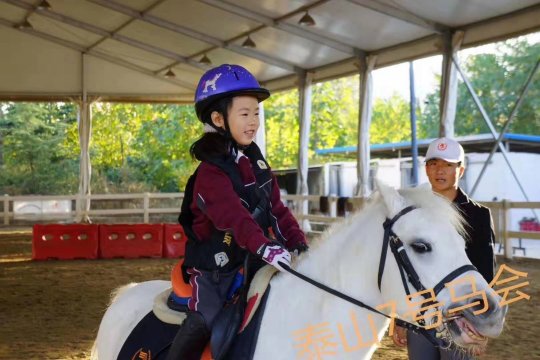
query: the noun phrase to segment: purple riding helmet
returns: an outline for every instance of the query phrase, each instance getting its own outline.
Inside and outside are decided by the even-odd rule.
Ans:
[[[259,102],[263,101],[270,96],[270,92],[266,89],[261,87],[253,75],[243,67],[238,65],[223,64],[208,71],[201,77],[195,93],[195,106],[197,117],[203,122],[202,116],[207,107],[215,101],[229,96],[242,95],[251,95],[257,97]]]

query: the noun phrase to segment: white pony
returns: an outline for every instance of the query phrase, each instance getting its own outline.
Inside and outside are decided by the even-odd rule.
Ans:
[[[419,297],[412,297],[414,304],[407,301],[404,287],[409,286],[411,295],[417,293],[411,281],[402,282],[398,257],[388,248],[386,258],[381,257],[385,232],[382,226],[386,219],[396,218],[391,230],[396,237],[390,241],[403,241],[400,251],[404,251],[425,290],[442,287],[436,298],[440,304],[423,313],[427,324],[439,323],[438,311],[444,314],[445,320],[437,326],[448,338],[466,349],[485,345],[488,337],[496,337],[501,333],[507,308],[498,306],[500,299],[477,271],[468,269],[469,261],[465,252],[465,241],[461,235],[463,227],[461,218],[449,202],[425,187],[399,191],[379,183],[379,190],[364,209],[335,225],[318,240],[313,242],[309,251],[298,258],[293,266],[295,270],[373,307],[380,306],[385,314],[398,314],[413,322],[411,315],[421,308]],[[271,280],[271,288],[256,345],[254,359],[283,360],[320,358],[329,359],[370,359],[390,322],[387,318],[357,306],[324,291],[288,273],[280,273]],[[124,341],[137,323],[151,310],[154,296],[170,287],[170,282],[155,280],[131,286],[116,298],[105,314],[100,326],[92,355],[94,359],[107,360],[116,359]],[[451,309],[477,301],[485,294],[484,301],[490,308],[481,315],[475,316],[478,306],[453,313]],[[438,284],[454,280],[453,289]],[[414,206],[413,210],[403,213],[407,206]],[[457,273],[453,270],[466,266]],[[380,288],[377,281],[380,273]]]

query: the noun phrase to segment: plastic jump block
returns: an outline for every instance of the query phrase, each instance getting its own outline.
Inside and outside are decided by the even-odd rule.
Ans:
[[[103,224],[99,226],[99,254],[100,258],[141,258],[146,257],[157,258],[161,258],[163,254],[163,224],[123,224],[105,225]]]
[[[37,260],[58,259],[62,260],[73,259],[96,259],[98,256],[98,225],[88,224],[36,224],[33,228],[32,253],[32,259]]]
[[[163,224],[164,231],[163,252],[163,257],[168,258],[176,258],[183,257],[185,253],[185,246],[187,238],[184,232],[183,227],[179,224]]]

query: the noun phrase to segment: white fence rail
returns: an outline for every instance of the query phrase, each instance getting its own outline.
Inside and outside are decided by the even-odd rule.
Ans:
[[[137,216],[141,216],[144,223],[150,222],[150,214],[162,215],[179,213],[180,206],[183,198],[183,193],[140,193],[138,194],[97,194],[84,197],[80,197],[76,195],[20,196],[14,196],[4,195],[2,211],[0,216],[3,220],[4,225],[11,225],[15,220],[26,221],[41,221],[52,220],[70,222],[74,222],[78,219],[86,217],[107,216],[123,216],[128,215]],[[43,207],[40,210],[36,204],[50,202],[58,202],[61,201],[70,201],[71,205],[68,211],[54,212],[45,212]],[[162,199],[172,200],[174,206],[162,207],[151,206],[151,201]],[[34,204],[35,211],[18,211],[18,203],[30,203]],[[82,210],[78,204],[86,201],[88,198],[91,202],[91,208],[88,210]],[[128,201],[131,206],[126,208],[122,203]],[[107,202],[111,204],[106,205]]]
[[[81,210],[80,204],[88,199],[76,195],[24,196],[3,196],[0,216],[5,226],[23,222],[53,221],[74,222],[87,216],[91,219],[106,216],[110,218],[129,216],[140,218],[144,223],[150,223],[150,215],[174,215],[179,213],[180,208],[184,193],[139,193],[137,194],[95,194],[87,197],[91,202],[91,208],[87,210]],[[326,208],[324,212],[319,211],[322,198],[317,195],[284,195],[283,200],[291,208],[295,215],[306,231],[318,232],[355,209],[361,208],[364,199],[358,198],[348,198],[344,206],[343,198],[333,197],[325,197]],[[504,245],[504,256],[511,259],[513,255],[512,238],[540,240],[540,232],[518,231],[510,230],[509,209],[540,209],[540,202],[516,202],[504,200],[499,202],[483,202],[492,210],[497,241]],[[58,211],[55,207],[55,202],[63,204]],[[316,209],[306,213],[303,209]],[[66,207],[66,202],[72,205]],[[36,211],[28,210],[33,207]],[[303,206],[307,202],[310,206]]]

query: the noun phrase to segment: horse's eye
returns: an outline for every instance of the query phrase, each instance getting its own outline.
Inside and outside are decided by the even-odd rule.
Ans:
[[[425,242],[421,241],[418,241],[413,243],[412,242],[411,246],[415,252],[420,253],[424,253],[429,252],[432,250],[431,245]]]

